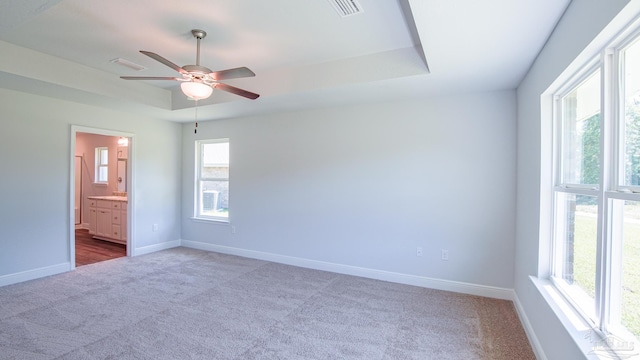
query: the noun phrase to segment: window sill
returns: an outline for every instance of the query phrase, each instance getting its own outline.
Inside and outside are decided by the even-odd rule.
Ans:
[[[97,186],[107,187],[108,185],[108,183],[104,182],[95,182],[93,183],[96,187]]]
[[[227,219],[206,218],[196,217],[191,217],[190,219],[195,222],[210,223],[221,225],[230,225],[230,221]]]
[[[617,349],[610,347],[610,344],[616,345],[620,345],[619,339],[613,335],[606,336],[600,331],[591,327],[575,310],[572,306],[555,287],[550,280],[530,276],[531,281],[549,305],[556,316],[561,322],[575,343],[580,349],[586,358],[608,359],[617,358],[624,359],[638,356],[638,348],[623,346]]]

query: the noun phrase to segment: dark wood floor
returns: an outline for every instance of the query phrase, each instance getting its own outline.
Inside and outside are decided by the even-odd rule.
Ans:
[[[126,256],[126,245],[114,243],[106,241],[94,239],[92,237],[86,229],[76,229],[75,233],[76,251],[76,266],[80,266]]]

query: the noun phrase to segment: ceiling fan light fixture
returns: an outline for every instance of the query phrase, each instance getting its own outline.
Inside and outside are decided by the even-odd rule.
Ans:
[[[190,81],[188,82],[181,82],[181,89],[186,96],[195,100],[199,100],[208,98],[212,93],[214,89],[210,86],[202,83]]]

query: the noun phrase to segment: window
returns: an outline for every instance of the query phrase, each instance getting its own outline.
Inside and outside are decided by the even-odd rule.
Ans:
[[[95,183],[107,184],[108,180],[108,147],[97,147],[95,150]]]
[[[196,142],[196,172],[195,217],[205,219],[223,221],[228,221],[229,197],[229,139],[217,139],[213,140],[202,140]]]
[[[583,68],[562,88],[554,94],[554,111],[552,212],[551,279],[555,285],[591,325],[605,334],[633,342],[640,338],[640,35],[626,39],[619,39],[603,50],[601,56]]]

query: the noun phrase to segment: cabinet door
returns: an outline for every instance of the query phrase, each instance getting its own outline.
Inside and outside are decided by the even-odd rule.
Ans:
[[[96,235],[110,237],[112,232],[111,223],[111,210],[101,208],[97,208],[97,216]]]
[[[95,208],[90,208],[89,211],[89,233],[92,234],[96,234],[97,228],[97,209]]]

